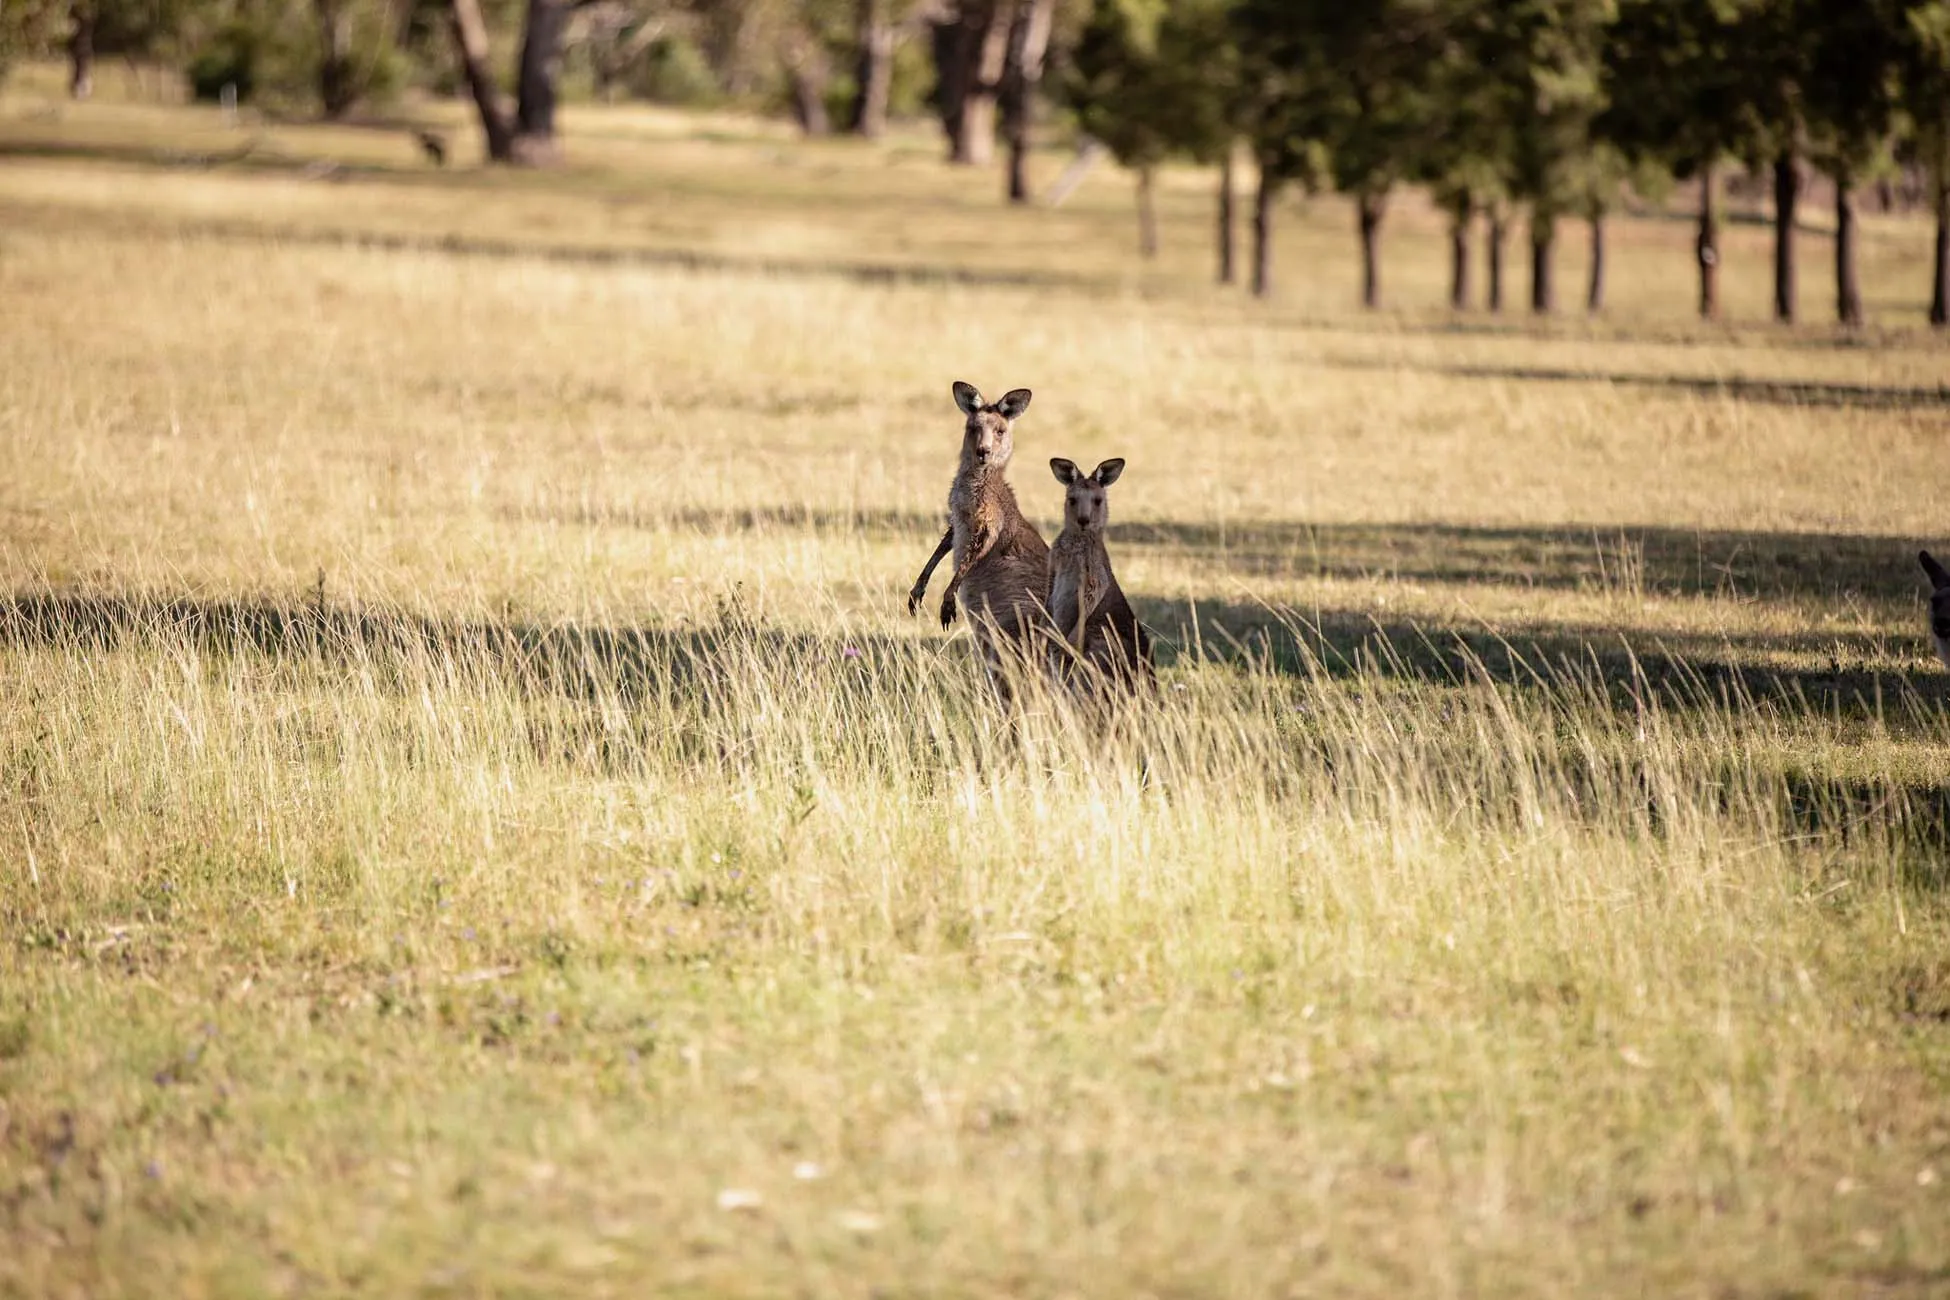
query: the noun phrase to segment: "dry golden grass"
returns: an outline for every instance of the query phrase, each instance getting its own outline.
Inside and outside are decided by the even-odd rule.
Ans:
[[[262,165],[183,167],[231,138],[204,110],[109,102],[48,117],[31,79],[0,107],[0,215],[0,1266],[0,1293],[1419,1294],[1937,1295],[1950,1285],[1949,681],[1927,655],[1914,550],[1943,528],[1946,348],[1916,329],[1925,231],[1876,220],[1867,275],[1880,335],[1691,326],[1684,224],[1646,219],[1615,230],[1615,318],[1533,323],[1440,316],[1437,223],[1404,201],[1387,252],[1398,315],[1352,314],[1351,221],[1327,199],[1284,213],[1285,299],[1264,307],[1205,286],[1203,180],[1173,177],[1163,264],[1133,265],[1124,182],[1096,176],[1062,212],[1000,212],[992,181],[938,167],[927,139],[800,149],[764,126],[619,109],[571,114],[572,170],[548,177],[427,172],[397,134],[275,127]],[[1119,576],[1165,644],[1161,703],[1104,735],[1042,699],[1012,728],[986,704],[965,643],[899,610],[933,538],[959,439],[949,380],[1036,388],[1013,479],[1046,527],[1061,505],[1046,457],[1128,457],[1112,531]],[[1763,234],[1737,228],[1730,299],[1758,314]],[[320,157],[358,163],[343,183],[306,178]]]

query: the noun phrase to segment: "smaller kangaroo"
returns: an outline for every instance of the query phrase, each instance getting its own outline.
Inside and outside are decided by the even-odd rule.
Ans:
[[[1950,668],[1950,573],[1926,550],[1919,553],[1920,564],[1932,582],[1929,623],[1935,650],[1940,661]]]
[[[436,166],[445,166],[447,154],[447,146],[445,137],[439,133],[429,129],[421,128],[414,132],[416,142],[431,163]]]
[[[1151,642],[1115,578],[1104,540],[1108,517],[1106,489],[1119,478],[1126,462],[1121,458],[1108,459],[1087,476],[1069,459],[1053,458],[1050,463],[1056,479],[1066,486],[1064,525],[1051,551],[1048,608],[1064,646],[1052,650],[1051,665],[1062,675],[1083,662],[1112,680],[1131,688],[1154,681]]]
[[[952,551],[956,567],[939,606],[942,627],[952,625],[959,607],[970,615],[979,647],[998,691],[1007,699],[1008,687],[997,673],[1006,647],[1022,651],[1043,624],[1042,603],[1048,588],[1048,546],[1022,512],[1004,474],[1013,452],[1013,426],[1030,405],[1030,389],[1013,389],[991,405],[971,383],[955,382],[954,399],[965,417],[962,451],[948,499],[949,526],[908,595],[908,612],[917,612],[937,564]]]

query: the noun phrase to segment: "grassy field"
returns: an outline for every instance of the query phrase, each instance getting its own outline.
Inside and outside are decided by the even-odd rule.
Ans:
[[[568,113],[569,169],[531,176],[426,168],[402,132],[223,123],[213,111],[129,101],[67,106],[32,71],[0,103],[0,1293],[11,1295],[1942,1295],[1950,1288],[1950,680],[1927,649],[1917,545],[1950,545],[1950,348],[1920,323],[1929,233],[1917,219],[1867,219],[1868,333],[1765,327],[1767,232],[1738,223],[1727,234],[1729,327],[1692,323],[1688,226],[1655,214],[1615,224],[1612,313],[1545,321],[1442,313],[1438,218],[1407,198],[1389,216],[1386,314],[1356,313],[1352,215],[1324,197],[1282,210],[1282,297],[1263,305],[1208,284],[1209,178],[1167,179],[1164,259],[1137,263],[1127,180],[1105,169],[1060,210],[1003,211],[997,176],[945,169],[929,136],[802,147],[768,124],[616,108]],[[1111,498],[1119,576],[1161,641],[1161,700],[1105,733],[1040,700],[1012,727],[985,699],[968,641],[901,610],[935,536],[961,433],[948,383],[1035,388],[1012,478],[1047,534],[1061,510],[1047,457],[1130,460]],[[1808,315],[1827,307],[1819,231],[1803,239]]]

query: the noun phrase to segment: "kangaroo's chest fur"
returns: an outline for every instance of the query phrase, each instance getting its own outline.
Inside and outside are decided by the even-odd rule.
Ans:
[[[1049,608],[1060,632],[1066,637],[1073,637],[1080,611],[1088,605],[1093,613],[1117,587],[1101,536],[1067,528],[1059,536],[1051,554],[1051,578]]]
[[[978,552],[957,593],[963,610],[972,615],[979,613],[994,620],[1000,630],[1011,635],[1025,631],[1037,615],[1048,585],[1049,548],[1021,511],[1015,496],[999,469],[964,466],[952,484],[949,501],[953,538],[953,558],[958,572]]]
[[[1051,574],[1048,607],[1059,634],[1100,670],[1119,676],[1129,673],[1150,674],[1151,644],[1115,577],[1102,536],[1067,527],[1055,542],[1050,559]],[[1080,614],[1087,607],[1089,611],[1080,639],[1075,635]]]

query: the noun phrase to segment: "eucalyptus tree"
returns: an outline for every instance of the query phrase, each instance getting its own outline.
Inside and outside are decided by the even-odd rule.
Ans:
[[[1904,10],[1899,61],[1903,110],[1910,151],[1928,179],[1935,224],[1931,277],[1929,323],[1940,328],[1950,324],[1950,0],[1913,0]]]
[[[1604,48],[1605,101],[1596,130],[1637,169],[1662,168],[1697,185],[1699,196],[1694,252],[1698,275],[1698,312],[1706,320],[1720,315],[1719,168],[1726,159],[1754,156],[1761,151],[1766,134],[1751,91],[1753,73],[1741,48],[1742,12],[1751,0],[1622,0]]]

